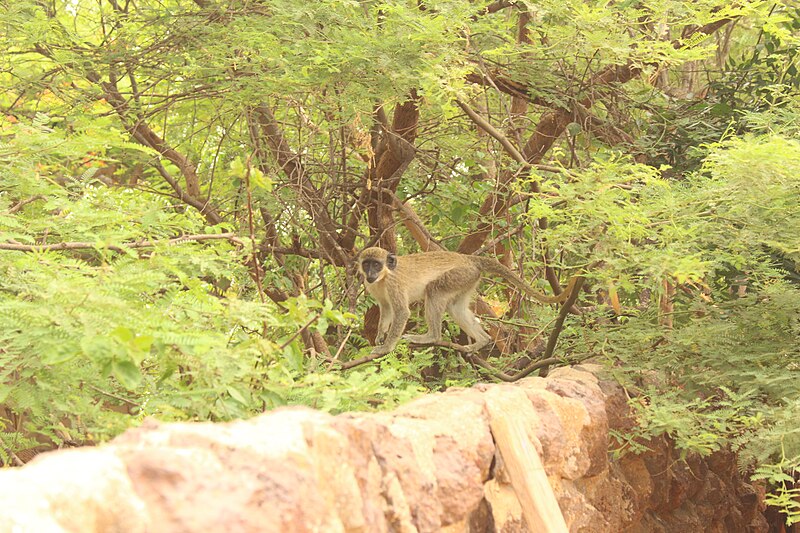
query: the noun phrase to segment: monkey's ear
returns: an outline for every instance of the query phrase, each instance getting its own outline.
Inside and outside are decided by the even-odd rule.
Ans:
[[[390,270],[394,270],[396,268],[397,264],[397,258],[395,254],[394,254],[389,253],[386,260],[386,265]]]

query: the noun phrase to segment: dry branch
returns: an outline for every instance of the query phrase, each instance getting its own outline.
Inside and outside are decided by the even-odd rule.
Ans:
[[[121,94],[115,82],[115,78],[112,73],[110,82],[101,82],[99,76],[95,73],[89,78],[103,88],[105,100],[111,105],[119,117],[125,128],[137,142],[154,150],[171,162],[182,172],[186,185],[186,191],[182,189],[159,162],[155,162],[155,167],[173,189],[181,201],[195,208],[203,214],[207,221],[213,225],[221,222],[222,218],[214,206],[201,198],[201,189],[196,167],[190,159],[181,153],[163,139],[140,117],[132,115],[129,103]]]
[[[553,354],[558,338],[563,327],[564,320],[577,300],[585,280],[584,276],[578,276],[569,295],[562,305],[547,344],[544,354],[545,359],[549,358]],[[539,374],[546,377],[548,370],[548,366],[543,366]],[[524,369],[523,373],[528,369]]]
[[[347,370],[378,359],[384,356],[386,354],[379,354],[371,353],[370,355],[362,358],[345,362],[340,365],[340,370]]]
[[[403,216],[403,223],[417,242],[422,250],[426,252],[433,250],[444,250],[444,247],[436,240],[416,213],[411,207],[405,203],[392,190],[382,187],[381,192],[389,197],[396,208]]]
[[[473,121],[480,128],[497,140],[514,159],[526,167],[530,167],[531,165],[507,137],[491,125],[487,120],[482,117],[467,104],[459,99],[455,102]]]
[[[282,129],[271,109],[265,103],[254,107],[252,115],[261,131],[264,140],[272,156],[281,168],[299,197],[302,207],[311,217],[315,227],[319,233],[321,246],[331,263],[338,266],[345,266],[349,260],[348,255],[342,248],[338,240],[337,227],[326,209],[327,204],[317,188],[311,180],[299,156],[293,151],[285,137]],[[251,130],[251,134],[256,133]]]
[[[37,195],[20,201],[16,204],[9,208],[7,212],[8,214],[12,214],[16,213],[24,207],[24,206],[39,200],[45,199],[45,196],[41,195]]]

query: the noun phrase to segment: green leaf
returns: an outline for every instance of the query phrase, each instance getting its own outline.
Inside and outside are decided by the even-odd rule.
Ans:
[[[133,339],[132,346],[138,351],[145,352],[145,353],[149,352],[154,341],[154,337],[147,335],[138,335]]]
[[[139,367],[130,360],[114,360],[112,363],[112,371],[114,376],[120,383],[124,387],[129,390],[133,390],[142,382],[142,376]]]
[[[124,343],[130,343],[134,338],[134,332],[129,328],[123,326],[119,326],[111,331],[109,335],[118,339]]]
[[[283,354],[285,359],[291,369],[297,371],[303,370],[304,364],[304,359],[302,351],[297,341],[293,341],[283,349]]]
[[[238,389],[232,386],[228,386],[226,389],[229,395],[235,400],[243,406],[248,406],[249,404],[248,400],[245,397]]]

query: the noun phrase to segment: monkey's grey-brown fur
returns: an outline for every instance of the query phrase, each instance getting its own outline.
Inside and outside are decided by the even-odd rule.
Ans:
[[[378,302],[380,313],[377,344],[372,353],[380,356],[392,351],[401,337],[413,343],[423,344],[441,341],[442,320],[445,310],[474,342],[464,347],[471,352],[476,352],[491,342],[491,338],[469,308],[470,299],[476,288],[483,272],[498,275],[531,297],[543,303],[556,303],[565,300],[569,290],[556,297],[547,297],[535,291],[517,275],[494,259],[460,254],[455,252],[439,251],[397,256],[381,248],[371,247],[362,251],[358,258],[358,268],[364,279],[367,291]],[[428,330],[424,335],[403,335],[410,313],[409,305],[423,299],[425,303],[425,314]]]

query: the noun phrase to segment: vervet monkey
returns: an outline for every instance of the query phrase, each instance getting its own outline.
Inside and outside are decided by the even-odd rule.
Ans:
[[[470,299],[480,280],[482,272],[499,275],[529,296],[543,303],[561,303],[568,297],[572,285],[559,296],[548,297],[535,291],[517,275],[494,259],[444,251],[437,251],[398,256],[380,248],[372,247],[362,251],[358,258],[358,268],[364,279],[368,293],[378,301],[380,317],[376,346],[371,353],[384,356],[394,349],[401,336],[412,343],[421,344],[439,342],[442,336],[441,329],[443,315],[445,310],[461,328],[475,342],[464,347],[469,352],[477,351],[491,342],[491,338],[469,308]],[[420,300],[425,301],[425,314],[428,330],[424,335],[403,335],[410,313],[409,305]]]

